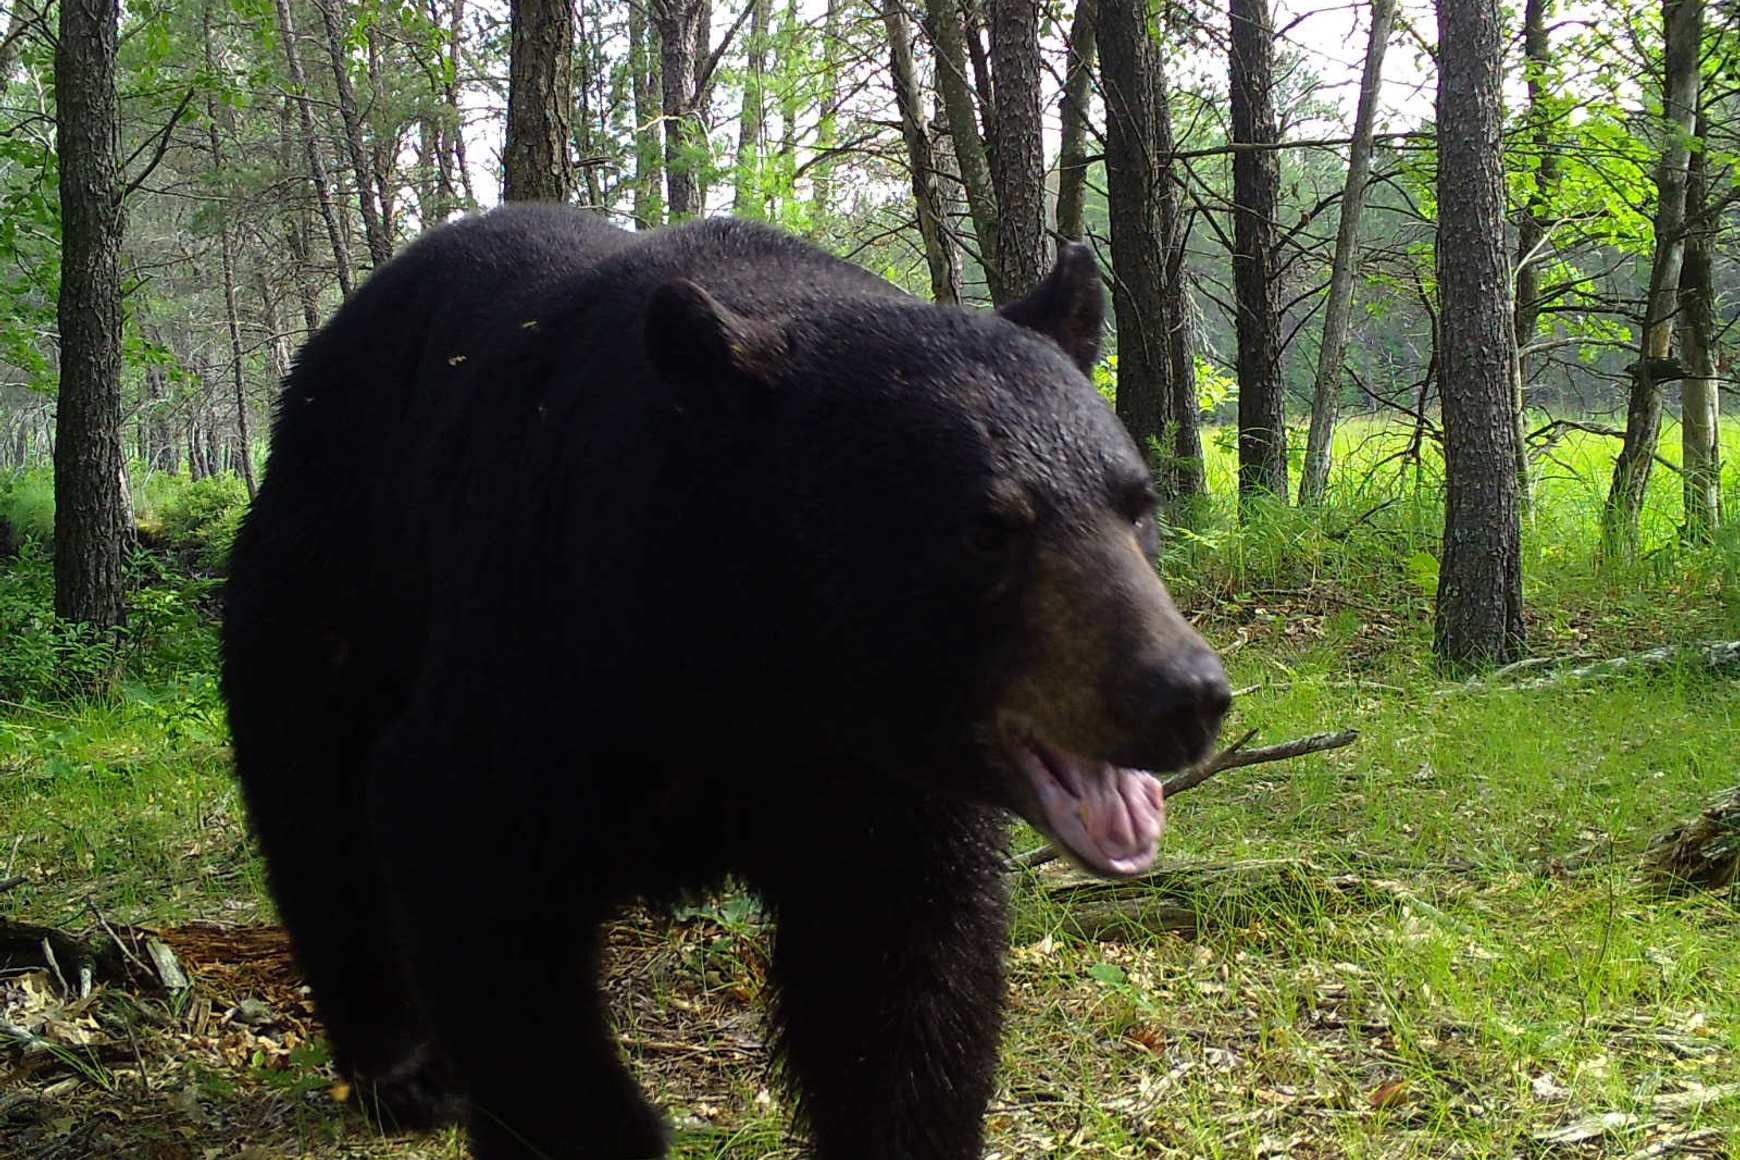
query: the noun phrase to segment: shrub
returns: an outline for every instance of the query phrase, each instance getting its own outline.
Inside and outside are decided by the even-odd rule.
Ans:
[[[53,540],[54,504],[52,473],[46,469],[35,469],[0,481],[0,519],[10,526],[13,538],[20,542],[34,541],[45,544]]]
[[[248,502],[245,486],[237,476],[227,473],[192,482],[183,482],[175,477],[154,477],[149,489],[152,508],[148,515],[148,530],[156,532],[167,547],[207,570],[222,571],[228,551]]]
[[[106,635],[60,618],[54,614],[52,562],[33,540],[25,540],[17,557],[0,568],[0,698],[22,702],[55,701],[84,695],[108,685],[116,670],[116,643]]]

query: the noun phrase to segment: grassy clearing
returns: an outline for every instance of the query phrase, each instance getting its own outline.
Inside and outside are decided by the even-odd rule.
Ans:
[[[1429,457],[1415,480],[1396,459],[1397,429],[1354,421],[1343,431],[1347,464],[1320,519],[1276,510],[1239,529],[1225,505],[1210,505],[1169,540],[1175,587],[1245,688],[1227,732],[1259,729],[1259,744],[1338,727],[1361,731],[1356,747],[1224,774],[1174,802],[1163,853],[1168,901],[1191,918],[1192,934],[1154,933],[1135,921],[1086,939],[1052,869],[1020,874],[1004,1079],[990,1119],[991,1154],[1002,1157],[1442,1157],[1730,1155],[1739,1144],[1740,914],[1733,894],[1657,898],[1632,873],[1649,839],[1740,778],[1740,680],[1691,668],[1546,688],[1456,687],[1429,664],[1438,528]],[[127,677],[98,699],[69,703],[24,685],[0,707],[0,856],[30,883],[3,895],[9,914],[84,926],[94,905],[109,921],[253,920],[271,913],[226,772],[220,710],[211,691],[210,631],[200,593],[164,578],[145,590],[161,609],[128,645]],[[150,1030],[144,1069],[110,1060],[93,1076],[62,1068],[29,1082],[27,1114],[0,1101],[0,1156],[11,1131],[32,1156],[140,1156],[144,1137],[115,1127],[119,1109],[152,1106],[165,1148],[192,1123],[204,1147],[250,1144],[263,1155],[456,1157],[464,1150],[452,1134],[419,1140],[373,1138],[331,1104],[314,1025],[280,954],[218,955],[199,977],[214,1010],[262,997],[276,1014],[265,1028],[221,1020],[203,1034]],[[674,1117],[677,1155],[688,1159],[798,1156],[759,1045],[765,936],[751,910],[728,899],[672,920],[636,915],[612,931],[611,993],[635,1068]],[[1539,654],[1608,656],[1656,643],[1740,636],[1740,541],[1690,551],[1676,544],[1677,480],[1658,470],[1637,564],[1597,570],[1591,556],[1612,441],[1572,432],[1544,463],[1525,544],[1531,642]],[[521,1019],[539,996],[503,989],[480,969],[479,1011]],[[30,560],[1,572],[0,613],[25,599]],[[1209,478],[1227,495],[1229,456],[1210,439]],[[1730,465],[1740,463],[1740,427],[1729,426]],[[221,529],[218,504],[200,518]]]

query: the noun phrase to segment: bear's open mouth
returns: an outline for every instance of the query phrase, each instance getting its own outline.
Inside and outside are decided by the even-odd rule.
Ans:
[[[1165,821],[1164,794],[1159,780],[1151,773],[1078,757],[1024,730],[1009,739],[1012,756],[1032,788],[1041,817],[1029,817],[1061,851],[1088,871],[1108,877],[1130,877],[1151,869]]]

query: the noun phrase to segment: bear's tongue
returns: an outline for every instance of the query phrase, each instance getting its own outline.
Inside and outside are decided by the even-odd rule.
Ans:
[[[1157,843],[1164,826],[1164,795],[1158,779],[1144,771],[1084,760],[1035,738],[1022,747],[1020,764],[1035,788],[1049,837],[1087,869],[1109,877],[1128,877],[1146,872],[1155,861]]]

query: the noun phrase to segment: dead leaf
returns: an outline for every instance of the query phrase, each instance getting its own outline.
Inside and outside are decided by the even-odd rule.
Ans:
[[[1408,1080],[1397,1080],[1382,1085],[1373,1091],[1368,1098],[1369,1105],[1375,1110],[1391,1109],[1404,1105],[1408,1100]]]

